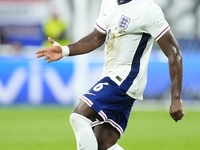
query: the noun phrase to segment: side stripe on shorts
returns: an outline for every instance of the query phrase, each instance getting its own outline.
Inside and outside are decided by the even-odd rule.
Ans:
[[[90,107],[93,105],[93,102],[86,97],[85,96],[81,96],[80,99],[87,103]]]

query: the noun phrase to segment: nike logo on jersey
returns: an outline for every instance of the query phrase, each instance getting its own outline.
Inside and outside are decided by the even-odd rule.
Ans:
[[[103,16],[106,16],[108,14],[103,14]]]
[[[96,96],[97,95],[89,92],[88,92],[85,94],[92,95]]]

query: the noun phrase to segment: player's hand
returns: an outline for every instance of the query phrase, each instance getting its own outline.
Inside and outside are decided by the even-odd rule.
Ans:
[[[39,58],[44,56],[44,60],[47,60],[47,63],[51,63],[49,62],[60,60],[62,57],[62,50],[60,45],[49,37],[48,39],[51,44],[53,44],[53,46],[43,49],[39,50],[34,53],[36,53],[36,57]]]
[[[181,99],[179,100],[172,100],[172,102],[170,108],[170,114],[174,121],[177,122],[178,120],[182,120],[183,115],[184,117],[185,112],[183,110],[183,104]]]

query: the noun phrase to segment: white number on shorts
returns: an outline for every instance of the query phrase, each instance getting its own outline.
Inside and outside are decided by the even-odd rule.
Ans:
[[[105,85],[109,85],[107,82],[105,83],[100,83],[96,85],[96,86],[92,89],[96,92],[100,91],[103,87]]]

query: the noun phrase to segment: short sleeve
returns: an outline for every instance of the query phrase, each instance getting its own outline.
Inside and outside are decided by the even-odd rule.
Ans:
[[[147,8],[145,12],[146,15],[145,16],[143,22],[144,20],[144,26],[143,26],[145,31],[148,33],[157,41],[170,29],[170,27],[168,23],[165,19],[164,15],[161,9],[158,5],[154,4],[150,4],[152,5],[147,6]]]
[[[101,6],[100,12],[98,17],[96,21],[95,28],[100,32],[104,34],[106,34],[106,25],[105,25],[103,16],[104,14],[104,10],[105,0],[103,0]]]

